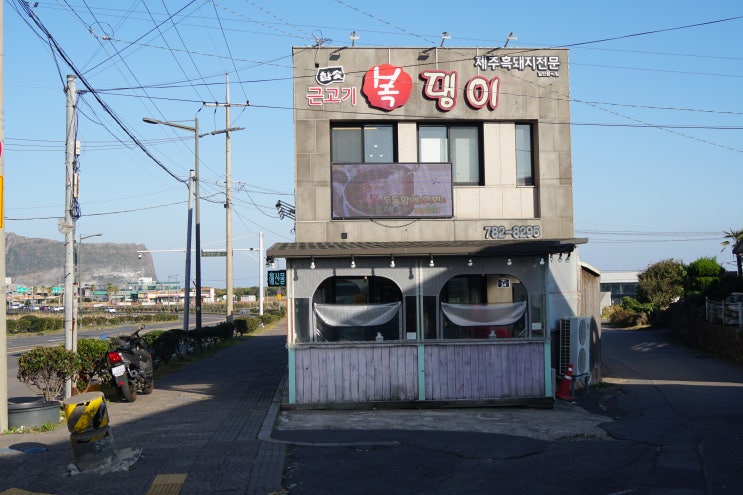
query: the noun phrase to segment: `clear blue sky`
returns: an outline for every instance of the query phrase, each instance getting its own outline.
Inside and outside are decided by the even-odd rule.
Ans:
[[[184,253],[186,232],[187,188],[140,150],[115,121],[121,122],[171,173],[184,180],[193,166],[193,132],[142,123],[143,116],[191,125],[198,116],[201,132],[225,129],[225,109],[203,106],[203,102],[225,102],[225,73],[229,73],[232,103],[250,101],[250,108],[232,108],[232,125],[246,128],[231,135],[234,196],[233,236],[235,249],[258,248],[257,232],[265,232],[265,246],[293,239],[291,220],[279,220],[274,205],[278,199],[294,205],[291,46],[348,45],[351,31],[358,33],[357,46],[439,46],[444,30],[450,34],[445,47],[502,46],[511,31],[517,38],[508,47],[570,47],[572,138],[576,236],[590,238],[579,258],[601,270],[636,270],[667,257],[689,262],[711,255],[733,271],[732,254],[720,250],[724,230],[743,228],[743,100],[740,89],[743,85],[743,5],[738,1],[693,2],[689,1],[556,2],[450,2],[318,0],[312,2],[271,0],[168,0],[164,2],[79,0],[43,1],[31,9],[45,29],[44,33],[20,8],[17,0],[4,3],[5,77],[5,231],[28,237],[62,240],[56,220],[64,215],[65,183],[65,81],[74,63],[79,90],[94,90],[116,120],[89,91],[79,96],[80,196],[82,215],[77,225],[77,235],[104,234],[84,242],[139,243],[152,250],[159,279],[183,280]],[[219,135],[200,139],[202,249],[220,249],[225,247],[225,138]],[[235,254],[235,287],[258,285],[258,261],[242,250]],[[203,286],[225,287],[224,258],[203,259]],[[48,35],[64,53],[66,60],[51,48]]]

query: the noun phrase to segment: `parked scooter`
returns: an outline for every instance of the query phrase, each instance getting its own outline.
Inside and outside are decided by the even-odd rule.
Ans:
[[[146,326],[140,325],[139,329],[129,336],[120,336],[114,337],[115,349],[107,353],[106,358],[109,372],[117,389],[127,402],[135,402],[138,392],[146,395],[152,393],[154,386],[153,360],[143,340],[139,334]]]

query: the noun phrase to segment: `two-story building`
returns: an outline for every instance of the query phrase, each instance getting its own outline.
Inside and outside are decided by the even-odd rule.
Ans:
[[[580,264],[576,247],[587,240],[574,237],[568,51],[563,49],[294,47],[294,91],[296,242],[274,244],[267,252],[268,259],[285,258],[288,308],[289,402],[296,404],[402,401],[552,401],[554,384],[553,335],[565,317],[589,316],[596,331],[598,291],[597,273]]]

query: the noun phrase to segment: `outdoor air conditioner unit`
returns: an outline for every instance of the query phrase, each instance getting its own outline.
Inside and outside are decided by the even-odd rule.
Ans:
[[[567,370],[569,364],[573,364],[573,377],[590,373],[590,344],[591,326],[589,317],[565,317],[560,319],[559,350],[559,366],[558,373],[563,376]]]

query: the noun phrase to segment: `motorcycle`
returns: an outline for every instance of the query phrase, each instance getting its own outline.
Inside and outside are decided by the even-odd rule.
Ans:
[[[140,325],[139,329],[129,336],[117,336],[113,339],[115,348],[106,354],[107,368],[119,393],[129,402],[135,402],[138,392],[146,395],[151,394],[154,388],[154,382],[153,359],[139,333],[144,329],[144,325]]]

